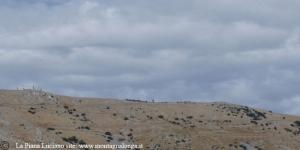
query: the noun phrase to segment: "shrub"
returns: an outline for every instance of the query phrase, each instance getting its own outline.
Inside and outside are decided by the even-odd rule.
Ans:
[[[105,135],[110,136],[113,134],[110,132],[105,132]]]
[[[34,114],[36,113],[36,108],[31,107],[28,111],[29,113]]]
[[[251,120],[251,124],[252,123],[256,125],[258,124],[257,121]]]
[[[50,127],[46,129],[49,131],[54,131],[56,129],[54,128]]]
[[[86,144],[86,142],[82,140],[78,140],[80,141],[78,143],[82,145]]]
[[[300,127],[300,121],[294,121],[294,124],[299,127]]]
[[[191,119],[194,117],[192,116],[188,116],[185,118]]]
[[[63,137],[62,139],[66,142],[73,144],[75,144],[79,142],[79,141],[76,136],[72,136],[68,138]]]
[[[165,117],[163,115],[159,115],[158,118],[163,119]]]
[[[247,147],[246,146],[241,144],[242,145],[239,145],[240,148],[244,150],[247,150]]]

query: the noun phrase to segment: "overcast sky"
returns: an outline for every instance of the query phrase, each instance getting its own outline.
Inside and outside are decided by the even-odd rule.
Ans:
[[[177,0],[10,0],[0,0],[0,88],[11,89],[18,87],[30,87],[34,84],[54,93],[76,96],[151,99],[170,101],[184,100],[207,101],[223,101],[273,110],[281,113],[300,114],[300,0]]]

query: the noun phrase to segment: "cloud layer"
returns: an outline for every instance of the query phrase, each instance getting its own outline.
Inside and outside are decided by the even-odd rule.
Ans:
[[[169,101],[176,100],[217,101],[224,101],[269,109],[283,113],[300,114],[300,66],[300,27],[299,12],[300,2],[293,0],[282,1],[278,0],[247,0],[243,1],[231,0],[189,0],[185,1],[177,0],[170,1],[160,0],[147,1],[141,0],[124,1],[120,0],[25,0],[5,0],[0,2],[0,88],[13,88],[27,86],[34,84],[54,92],[70,95],[127,98],[156,99]]]

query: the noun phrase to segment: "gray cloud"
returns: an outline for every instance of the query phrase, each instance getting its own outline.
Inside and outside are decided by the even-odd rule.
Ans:
[[[98,0],[46,1],[42,0],[18,1],[0,1],[0,65],[1,69],[0,82],[1,88],[12,88],[25,86],[38,85],[48,90],[62,94],[81,96],[96,96],[105,97],[154,99],[167,100],[224,101],[264,108],[284,113],[300,114],[298,107],[300,103],[299,94],[300,70],[298,66],[300,58],[299,21],[299,15],[298,10],[300,3],[294,0],[281,1],[277,0],[255,1],[251,0],[241,1],[230,0],[218,1],[213,0],[163,1],[156,1],[136,0],[131,2],[118,0],[104,1]]]

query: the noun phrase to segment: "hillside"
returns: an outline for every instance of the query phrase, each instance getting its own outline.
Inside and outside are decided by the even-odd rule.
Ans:
[[[223,103],[193,103],[189,102],[181,103],[156,103],[131,100],[123,100],[84,98],[77,98],[55,95],[41,91],[25,90],[14,91],[12,90],[0,90],[0,139],[9,142],[11,149],[15,149],[15,143],[30,143],[34,144],[43,143],[52,144],[56,143],[61,144],[143,144],[144,149],[157,149],[168,150],[181,149],[185,150],[192,149],[216,150],[220,149],[229,150],[233,150],[237,149],[244,150],[295,150],[300,148],[300,117],[272,113],[271,111],[260,110],[238,105]]]

